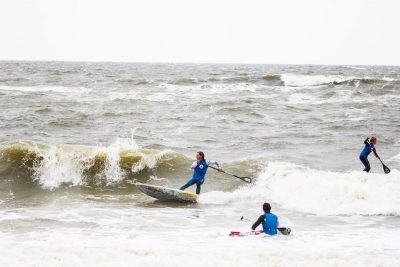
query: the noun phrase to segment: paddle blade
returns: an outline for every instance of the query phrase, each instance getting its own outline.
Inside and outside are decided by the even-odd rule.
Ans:
[[[247,183],[252,183],[252,178],[248,177],[241,177],[234,175],[233,176],[235,177],[242,180],[243,181]]]
[[[284,235],[289,235],[291,232],[291,228],[278,228],[279,232]]]
[[[391,170],[385,165],[382,163],[383,169],[386,174],[390,173]]]

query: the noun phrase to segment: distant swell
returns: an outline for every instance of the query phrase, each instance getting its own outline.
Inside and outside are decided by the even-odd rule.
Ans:
[[[165,78],[162,77],[150,79],[132,78],[116,78],[115,81],[120,84],[126,86],[150,87],[168,85],[186,86],[197,85],[224,84],[243,84],[247,83],[254,84],[263,84],[277,86],[299,87],[308,86],[331,85],[339,85],[346,84],[354,86],[358,86],[361,84],[374,84],[379,83],[392,84],[399,84],[400,80],[387,77],[372,77],[368,76],[360,77],[340,75],[334,75],[291,73],[270,73],[263,75],[251,73],[241,73],[239,74],[230,74],[226,76],[219,75],[214,76],[194,77]],[[92,88],[70,86],[38,85],[34,84],[30,85],[26,85],[19,80],[6,81],[0,80],[0,81],[10,85],[0,85],[0,91],[13,91],[23,93],[34,93],[51,92],[65,94],[83,94],[91,92]],[[11,85],[12,83],[16,83],[16,85]]]
[[[280,74],[267,74],[263,76],[254,76],[250,74],[244,74],[236,76],[220,77],[214,77],[206,79],[185,79],[171,80],[166,83],[171,84],[179,85],[202,84],[211,82],[228,83],[266,83],[270,85],[299,87],[306,86],[333,85],[338,85],[347,84],[353,86],[358,86],[361,84],[391,83],[399,84],[400,80],[392,78],[382,77],[371,77],[367,76],[363,77],[358,77],[338,75],[316,75],[308,74],[286,73]]]
[[[244,74],[235,76],[219,77],[214,77],[206,79],[202,79],[192,78],[172,80],[165,82],[168,84],[182,85],[203,84],[211,82],[228,83],[266,83],[270,85],[299,87],[306,86],[333,85],[338,85],[347,84],[353,86],[358,86],[362,84],[391,83],[398,84],[400,80],[392,78],[382,77],[371,77],[367,76],[363,77],[358,77],[339,75],[318,75],[308,74],[286,73],[281,74],[267,74],[263,76],[255,76],[251,74]]]

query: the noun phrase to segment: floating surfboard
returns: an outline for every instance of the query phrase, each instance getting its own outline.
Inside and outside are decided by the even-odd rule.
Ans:
[[[190,202],[197,202],[198,195],[194,193],[166,187],[147,184],[137,183],[135,183],[136,187],[141,191],[146,194],[154,198],[164,201]]]
[[[263,231],[251,231],[247,232],[231,231],[232,232],[228,235],[231,236],[244,236],[259,235],[263,233]],[[289,235],[291,233],[291,229],[289,228],[281,227],[283,228],[278,228],[278,230],[281,234],[285,235]]]
[[[230,231],[232,232],[228,235],[231,236],[246,236],[255,235],[259,235],[264,232],[262,231],[254,231],[244,232],[234,231]]]

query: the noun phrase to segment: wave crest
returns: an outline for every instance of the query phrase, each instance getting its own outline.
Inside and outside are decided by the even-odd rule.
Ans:
[[[361,77],[351,77],[339,75],[312,75],[300,74],[288,73],[281,75],[281,80],[285,86],[297,87],[312,86],[327,85],[331,84],[332,85],[348,84],[359,87],[360,83],[367,84],[382,83],[395,82],[399,82],[399,80],[393,78],[389,78],[383,77],[384,78],[367,77],[369,76]]]
[[[185,156],[177,154],[171,151],[163,151],[139,148],[135,143],[128,140],[120,139],[108,147],[96,146],[96,147],[72,145],[65,145],[61,144],[57,145],[41,144],[30,142],[20,142],[12,143],[4,147],[0,151],[0,171],[2,176],[9,177],[22,180],[26,183],[35,183],[46,189],[53,189],[63,185],[78,186],[84,185],[91,186],[105,186],[118,184],[127,180],[147,180],[150,175],[155,171],[168,169],[168,165],[173,160],[177,165],[184,164],[188,164],[189,160]]]

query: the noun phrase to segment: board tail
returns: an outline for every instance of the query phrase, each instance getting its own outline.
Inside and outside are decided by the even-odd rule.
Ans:
[[[246,232],[230,231],[232,232],[228,235],[231,236],[243,236],[258,235],[264,232],[262,231],[252,231]]]

